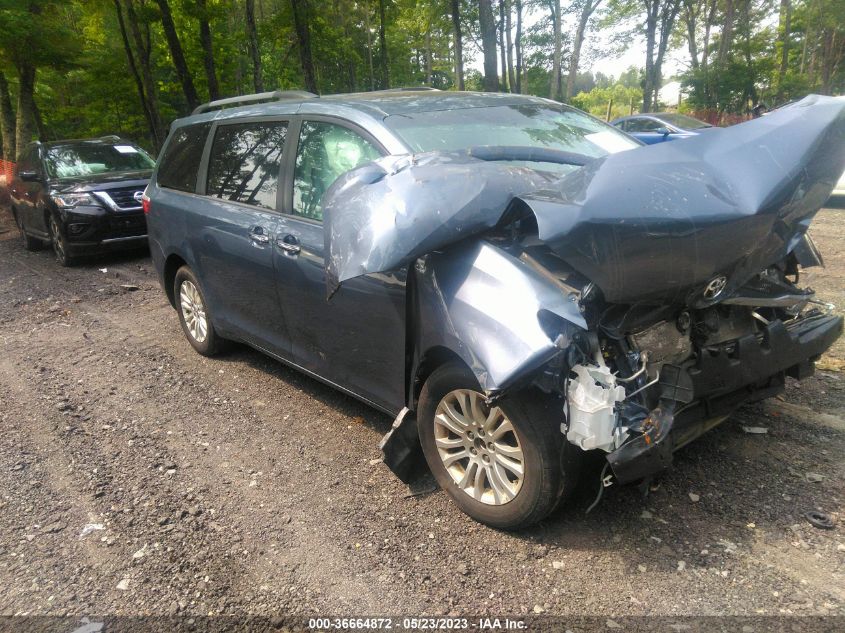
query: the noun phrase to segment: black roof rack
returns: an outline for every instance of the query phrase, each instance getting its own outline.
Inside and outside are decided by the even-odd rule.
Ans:
[[[319,95],[303,90],[286,90],[260,93],[221,99],[200,105],[192,113],[192,115],[203,113],[217,108],[266,101],[277,101],[301,99],[315,98]]]

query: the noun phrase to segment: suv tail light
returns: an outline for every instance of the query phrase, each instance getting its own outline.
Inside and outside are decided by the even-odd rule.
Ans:
[[[142,203],[143,211],[145,215],[150,213],[151,206],[151,202],[149,196],[144,193],[142,197]]]

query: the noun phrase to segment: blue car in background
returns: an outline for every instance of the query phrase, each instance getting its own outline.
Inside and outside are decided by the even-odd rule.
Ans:
[[[647,144],[652,144],[691,137],[712,128],[710,124],[682,114],[664,112],[666,113],[648,113],[619,118],[611,122],[612,125],[624,131],[630,135]]]

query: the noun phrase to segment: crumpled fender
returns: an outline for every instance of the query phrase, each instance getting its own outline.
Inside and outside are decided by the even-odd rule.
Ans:
[[[553,177],[529,169],[496,162],[486,162],[462,153],[433,153],[384,157],[345,174],[332,185],[324,197],[324,227],[328,296],[332,295],[340,283],[354,277],[399,268],[420,256],[495,227],[515,195],[549,184]]]
[[[414,316],[416,348],[421,353],[436,347],[443,347],[457,353],[476,376],[482,389],[489,395],[507,388],[515,381],[543,365],[569,345],[569,337],[587,327],[576,300],[524,262],[488,241],[478,240],[459,245],[444,252],[434,253],[419,260],[414,270]],[[559,332],[564,338],[556,344],[554,339]],[[552,326],[544,328],[544,321]]]

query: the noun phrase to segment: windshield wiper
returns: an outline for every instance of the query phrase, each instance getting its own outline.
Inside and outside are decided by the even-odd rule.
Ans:
[[[587,155],[555,149],[524,146],[473,146],[466,150],[469,156],[486,161],[513,161],[542,162],[583,166],[596,159]]]

